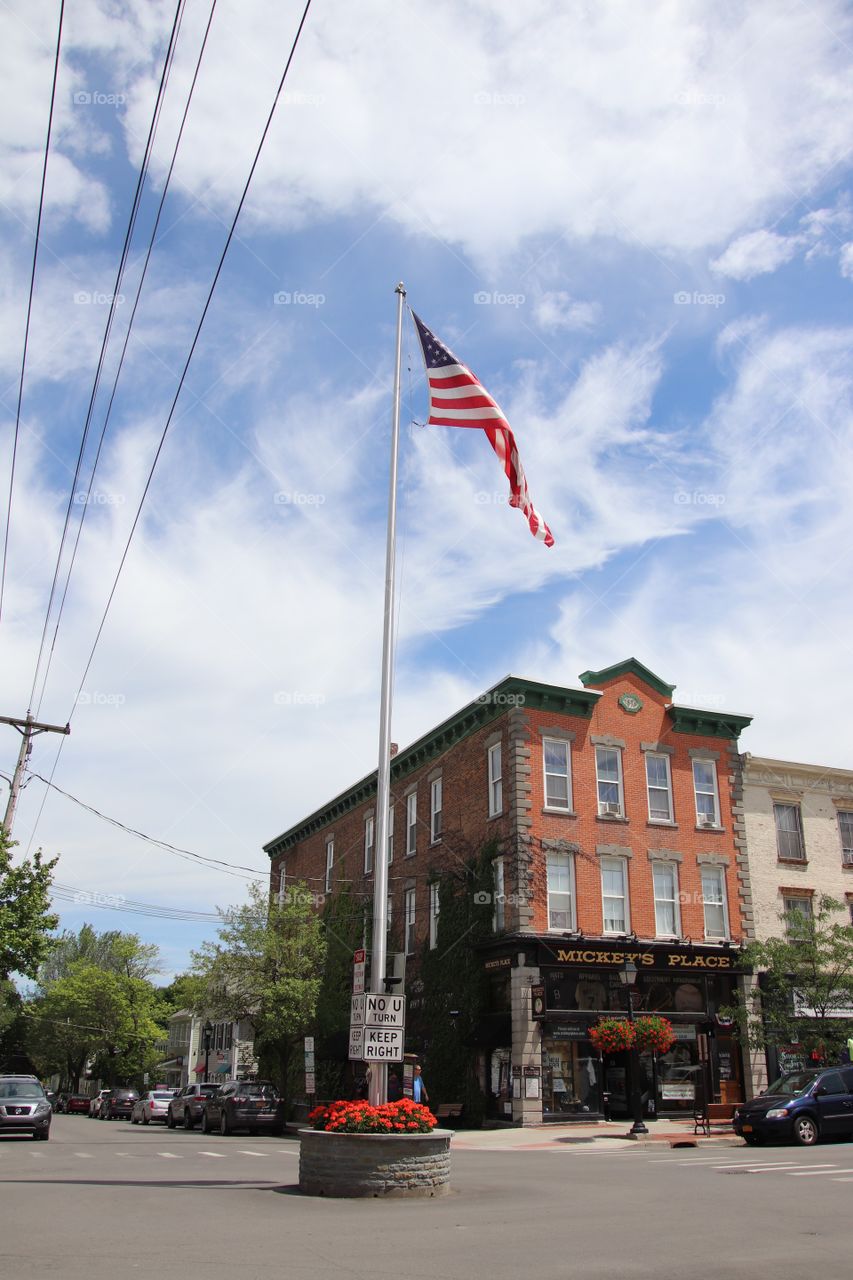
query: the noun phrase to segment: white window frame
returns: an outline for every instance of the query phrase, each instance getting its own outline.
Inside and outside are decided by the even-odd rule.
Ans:
[[[853,810],[838,810],[839,832],[842,850],[842,866],[853,866]],[[849,828],[845,836],[845,827]]]
[[[652,870],[653,892],[655,915],[655,936],[662,938],[675,938],[680,937],[681,926],[680,919],[678,863],[669,861],[659,860],[652,863]],[[658,875],[665,872],[671,877],[672,889],[672,898],[658,895]],[[673,931],[661,929],[658,914],[659,905],[666,909],[672,908]]]
[[[561,933],[576,931],[576,902],[574,857],[570,854],[554,852],[548,852],[546,860],[546,871],[548,930]],[[569,911],[562,905],[553,909],[568,915],[568,923],[552,924],[552,901],[557,898],[569,898]],[[552,888],[552,870],[562,878],[565,872],[568,888]]]
[[[505,897],[505,858],[501,856],[492,860],[493,898],[493,910],[492,927],[494,932],[503,932],[506,926]]]
[[[488,809],[489,817],[499,816],[502,812],[502,744],[498,742],[488,748],[487,756],[488,764]]]
[[[406,856],[413,856],[417,851],[417,792],[415,789],[406,796]]]
[[[366,816],[364,823],[364,871],[365,875],[372,875],[375,852],[375,817],[372,813]]]
[[[668,754],[656,752],[645,752],[645,763],[647,799],[649,821],[673,823],[674,819],[674,811],[670,760]],[[665,789],[657,783],[653,784],[649,772],[649,760],[663,761],[666,778]],[[652,794],[653,790],[658,796],[664,789],[666,793],[667,807],[667,813],[665,817],[653,812],[652,805]]]
[[[618,804],[618,813],[612,816],[625,817],[622,757],[622,748],[596,745],[595,750],[596,788],[598,813],[601,817],[609,812],[607,805]],[[617,763],[617,779],[605,778],[600,777],[600,758],[602,752],[615,755]],[[609,787],[617,786],[618,797],[617,801],[602,799],[601,787]]]
[[[571,744],[568,740],[544,735],[543,740],[543,769],[544,807],[549,810],[564,812],[571,812],[573,803],[572,785]],[[548,788],[548,782],[549,778],[565,779],[566,793],[566,803],[562,804],[549,799]],[[555,747],[561,749],[565,754],[565,773],[548,768],[547,753],[548,747]]]
[[[438,881],[432,881],[429,886],[429,946],[431,950],[437,948],[438,932],[438,924],[440,912],[440,885]]]
[[[285,863],[281,863],[279,870],[278,904],[279,908],[283,907],[285,898],[286,888],[286,870]]]
[[[332,890],[333,871],[334,863],[334,835],[326,838],[326,860],[325,885],[325,892],[329,894]]]
[[[430,788],[430,835],[431,843],[436,843],[441,840],[443,827],[443,792],[442,777],[439,776],[431,781]]]
[[[389,866],[393,862],[394,844],[394,804],[390,803],[388,808],[387,829],[387,862]]]
[[[806,919],[813,922],[814,918],[814,904],[812,895],[804,894],[787,893],[783,892],[782,896],[783,902],[783,916],[788,916],[800,914]],[[795,941],[803,939],[805,935],[797,934],[790,929],[790,921],[786,921],[786,935],[788,939]],[[807,910],[803,911],[799,905],[792,905],[807,903]]]
[[[773,814],[777,851],[777,856],[784,861],[803,863],[807,862],[807,858],[801,807],[798,801],[773,801]],[[780,825],[778,818],[780,810],[788,810],[796,815],[795,830],[783,829]],[[800,852],[792,854],[787,847],[783,852],[783,843],[779,837],[797,835]]]
[[[704,923],[704,937],[709,940],[726,940],[730,937],[729,928],[726,874],[724,867],[716,865],[702,865],[701,870],[702,896]],[[718,910],[721,908],[722,920],[722,933],[717,933],[709,930],[708,907]],[[719,894],[719,898],[710,898],[706,890],[706,883],[715,880],[714,890]]]
[[[694,793],[694,799],[696,814],[696,825],[701,828],[705,824],[708,812],[707,808],[700,808],[700,796],[712,795],[713,801],[713,828],[719,828],[721,824],[720,817],[720,809],[719,790],[716,761],[709,757],[695,757],[692,762],[692,766]],[[710,793],[704,785],[700,789],[699,780],[697,776],[697,766],[708,766],[711,772],[713,784]]]
[[[407,956],[414,954],[415,944],[416,900],[416,888],[405,889],[404,900],[404,951]]]
[[[600,867],[602,902],[602,925],[603,933],[609,935],[622,935],[630,932],[630,905],[628,863],[627,858],[615,856],[600,857]],[[623,925],[618,928],[607,928],[607,913],[605,905],[605,898],[620,898],[623,903]],[[618,870],[622,881],[622,895],[606,894],[604,875],[605,870],[610,871]]]

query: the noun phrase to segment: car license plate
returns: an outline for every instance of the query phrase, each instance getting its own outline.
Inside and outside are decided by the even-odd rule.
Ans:
[[[753,1130],[753,1126],[746,1124],[742,1126],[742,1132],[747,1133],[751,1133]]]

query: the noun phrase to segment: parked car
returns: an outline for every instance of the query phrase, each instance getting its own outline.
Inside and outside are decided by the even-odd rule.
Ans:
[[[63,1091],[58,1094],[54,1103],[53,1106],[54,1113],[64,1113],[65,1111],[67,1102],[70,1096],[69,1092]],[[89,1100],[87,1097],[87,1111]]]
[[[155,1119],[165,1123],[168,1104],[174,1095],[174,1089],[148,1091],[133,1104],[130,1117],[132,1124],[142,1123],[146,1125]]]
[[[202,1115],[201,1126],[205,1134],[217,1129],[224,1135],[240,1129],[247,1130],[254,1135],[259,1129],[281,1135],[284,1127],[284,1104],[273,1084],[267,1081],[247,1082],[227,1081],[206,1101]]]
[[[174,1128],[179,1124],[189,1131],[201,1119],[206,1099],[220,1087],[215,1084],[189,1084],[173,1097],[167,1106],[166,1123],[169,1128]]]
[[[118,1087],[111,1090],[106,1098],[102,1100],[99,1116],[101,1120],[129,1119],[134,1104],[140,1098],[137,1090],[129,1088]]]
[[[101,1106],[105,1098],[108,1097],[111,1091],[108,1087],[100,1090],[98,1094],[91,1100],[89,1110],[89,1116],[95,1118],[99,1118]]]
[[[818,1070],[802,1070],[790,1073],[771,1083],[764,1093],[737,1108],[733,1118],[733,1128],[750,1146],[771,1140],[792,1140],[801,1145],[814,1145],[821,1137],[840,1136],[853,1137],[853,1066]]]
[[[52,1110],[55,1111],[59,1095],[57,1091],[48,1089],[46,1089],[45,1094],[51,1105]]]
[[[63,1109],[66,1114],[81,1114],[88,1115],[91,1101],[88,1095],[80,1094],[74,1094],[66,1097],[64,1104]]]
[[[21,1075],[1,1075],[0,1080],[0,1134],[28,1133],[35,1139],[48,1141],[53,1112],[51,1105],[41,1084],[35,1076]]]

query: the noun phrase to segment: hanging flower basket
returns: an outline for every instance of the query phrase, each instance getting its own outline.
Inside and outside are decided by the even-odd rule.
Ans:
[[[634,1028],[630,1022],[624,1019],[610,1018],[603,1018],[590,1028],[589,1037],[595,1047],[603,1054],[608,1054],[629,1050],[635,1045],[635,1035]]]
[[[636,1043],[637,1049],[641,1052],[665,1053],[669,1051],[676,1039],[672,1024],[664,1017],[654,1015],[638,1018],[635,1023]]]

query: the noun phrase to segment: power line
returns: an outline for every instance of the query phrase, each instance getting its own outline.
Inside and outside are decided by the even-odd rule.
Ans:
[[[212,0],[206,26],[163,188],[156,215],[150,234],[141,274],[136,288],[134,301],[127,327],[88,483],[85,500],[81,505],[81,513],[57,615],[50,649],[45,667],[36,713],[38,715],[45,693],[62,617],[79,546],[86,514],[123,366],[163,211],[205,51],[216,7],[217,0]]]
[[[60,0],[60,9],[50,105],[41,181],[33,257],[29,288],[24,340],[17,403],[3,549],[2,570],[0,577],[0,614],[1,618],[5,588],[14,483],[22,404],[23,391],[39,244],[46,183],[46,179],[60,57],[65,0]]]
[[[161,904],[148,903],[127,898],[123,895],[94,891],[83,890],[78,887],[54,883],[51,887],[52,898],[82,906],[141,915],[154,918],[200,923],[220,923],[222,918],[219,912],[204,912],[182,907],[171,907]]]

